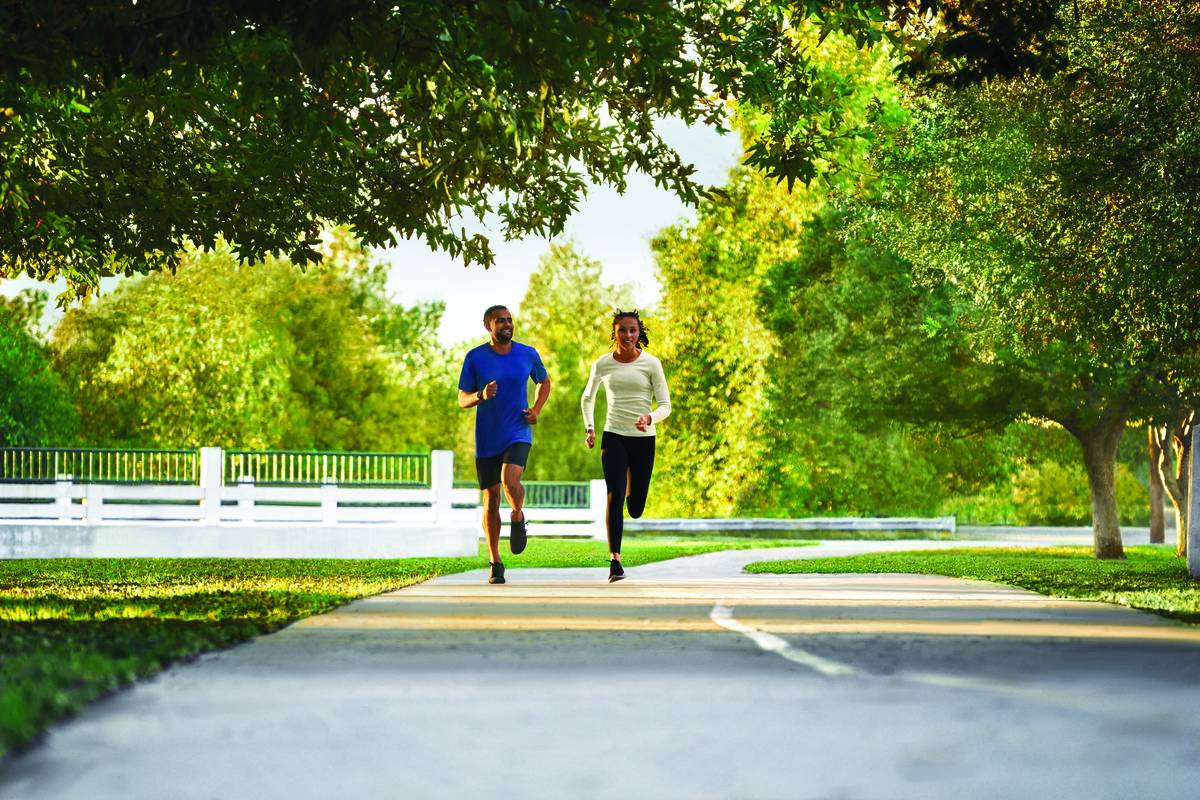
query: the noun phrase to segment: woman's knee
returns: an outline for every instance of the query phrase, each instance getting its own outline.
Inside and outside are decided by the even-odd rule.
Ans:
[[[629,497],[626,507],[630,517],[636,519],[641,517],[644,511],[646,502],[646,498],[639,498]]]

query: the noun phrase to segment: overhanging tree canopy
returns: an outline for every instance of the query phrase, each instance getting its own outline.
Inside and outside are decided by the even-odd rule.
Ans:
[[[182,0],[0,1],[0,276],[64,277],[75,292],[87,293],[102,275],[171,268],[185,242],[208,248],[223,236],[245,260],[282,252],[298,265],[317,260],[317,233],[324,224],[347,224],[366,245],[384,245],[398,233],[485,265],[493,259],[486,239],[454,222],[462,216],[497,214],[503,236],[558,233],[590,181],[622,187],[629,170],[641,170],[689,202],[703,194],[690,169],[655,132],[654,121],[665,114],[720,125],[732,98],[768,111],[772,122],[749,155],[749,162],[781,180],[809,180],[838,139],[853,134],[840,109],[845,80],[813,60],[794,30],[804,25],[849,33],[862,45],[908,31],[909,69],[942,80],[1008,73],[1055,61],[1053,11],[1061,4],[1042,0],[839,0],[828,2],[638,0],[634,2],[355,0],[215,0],[199,3]],[[916,23],[942,14],[938,30]]]
[[[1194,43],[1200,12],[1164,2],[1130,3],[1096,0],[1083,3],[1072,41],[1074,71],[1046,79],[996,81],[969,91],[937,93],[917,103],[912,121],[895,140],[879,147],[875,166],[884,174],[870,186],[871,203],[860,210],[862,233],[911,261],[925,286],[953,288],[954,310],[945,327],[966,332],[973,350],[994,364],[1007,364],[1044,389],[1021,401],[1026,412],[1058,422],[1080,441],[1091,484],[1097,556],[1122,555],[1111,471],[1122,428],[1130,420],[1174,417],[1181,406],[1194,406],[1200,362],[1200,287],[1195,245],[1200,229],[1194,199],[1200,188],[1200,141],[1195,133],[1200,97],[1195,81],[1200,62]]]

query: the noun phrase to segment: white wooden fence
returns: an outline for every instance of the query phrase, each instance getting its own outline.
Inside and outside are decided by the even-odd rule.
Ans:
[[[78,483],[65,479],[50,483],[0,483],[0,523],[96,525],[129,523],[224,526],[285,525],[335,526],[406,523],[432,525],[478,525],[480,521],[480,491],[453,487],[453,454],[449,451],[432,452],[430,487],[409,488],[340,486],[330,482],[320,486],[263,486],[246,479],[227,485],[222,474],[223,454],[221,448],[201,448],[199,485],[148,485],[109,483]],[[595,481],[601,488],[591,487],[591,508],[526,508],[531,534],[604,537],[604,481]]]
[[[391,525],[480,530],[480,492],[474,488],[454,488],[452,451],[433,451],[430,461],[429,487],[345,486],[330,482],[317,486],[257,485],[248,477],[229,484],[223,472],[226,461],[221,448],[201,448],[198,485],[164,485],[117,483],[78,483],[66,478],[52,483],[0,483],[0,526],[125,526],[233,528],[294,527],[358,530]],[[655,519],[627,520],[626,527],[630,531],[807,530],[956,530],[954,517],[935,518],[687,519]],[[588,505],[568,508],[525,507],[530,535],[578,536],[605,539],[606,488],[603,481],[590,481]],[[501,514],[505,532],[508,524],[506,508]]]

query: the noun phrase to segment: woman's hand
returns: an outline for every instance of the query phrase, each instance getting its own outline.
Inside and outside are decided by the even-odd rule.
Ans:
[[[639,416],[635,422],[635,427],[640,431],[644,432],[651,423],[652,425],[652,419],[650,414],[644,414]]]
[[[586,446],[590,449],[594,447],[595,441],[595,432],[591,429],[587,429],[585,436],[585,440]]]

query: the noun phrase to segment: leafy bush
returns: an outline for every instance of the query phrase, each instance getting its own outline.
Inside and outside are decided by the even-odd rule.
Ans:
[[[0,305],[0,446],[39,446],[71,444],[78,428],[78,418],[63,381],[51,369],[48,355],[42,344],[27,330],[22,316],[6,305]]]
[[[1060,464],[1055,462],[1048,462],[1020,469],[1012,478],[1010,490],[1015,509],[1015,520],[1018,525],[1087,525],[1090,520],[1090,504],[1086,474],[1081,466]]]

